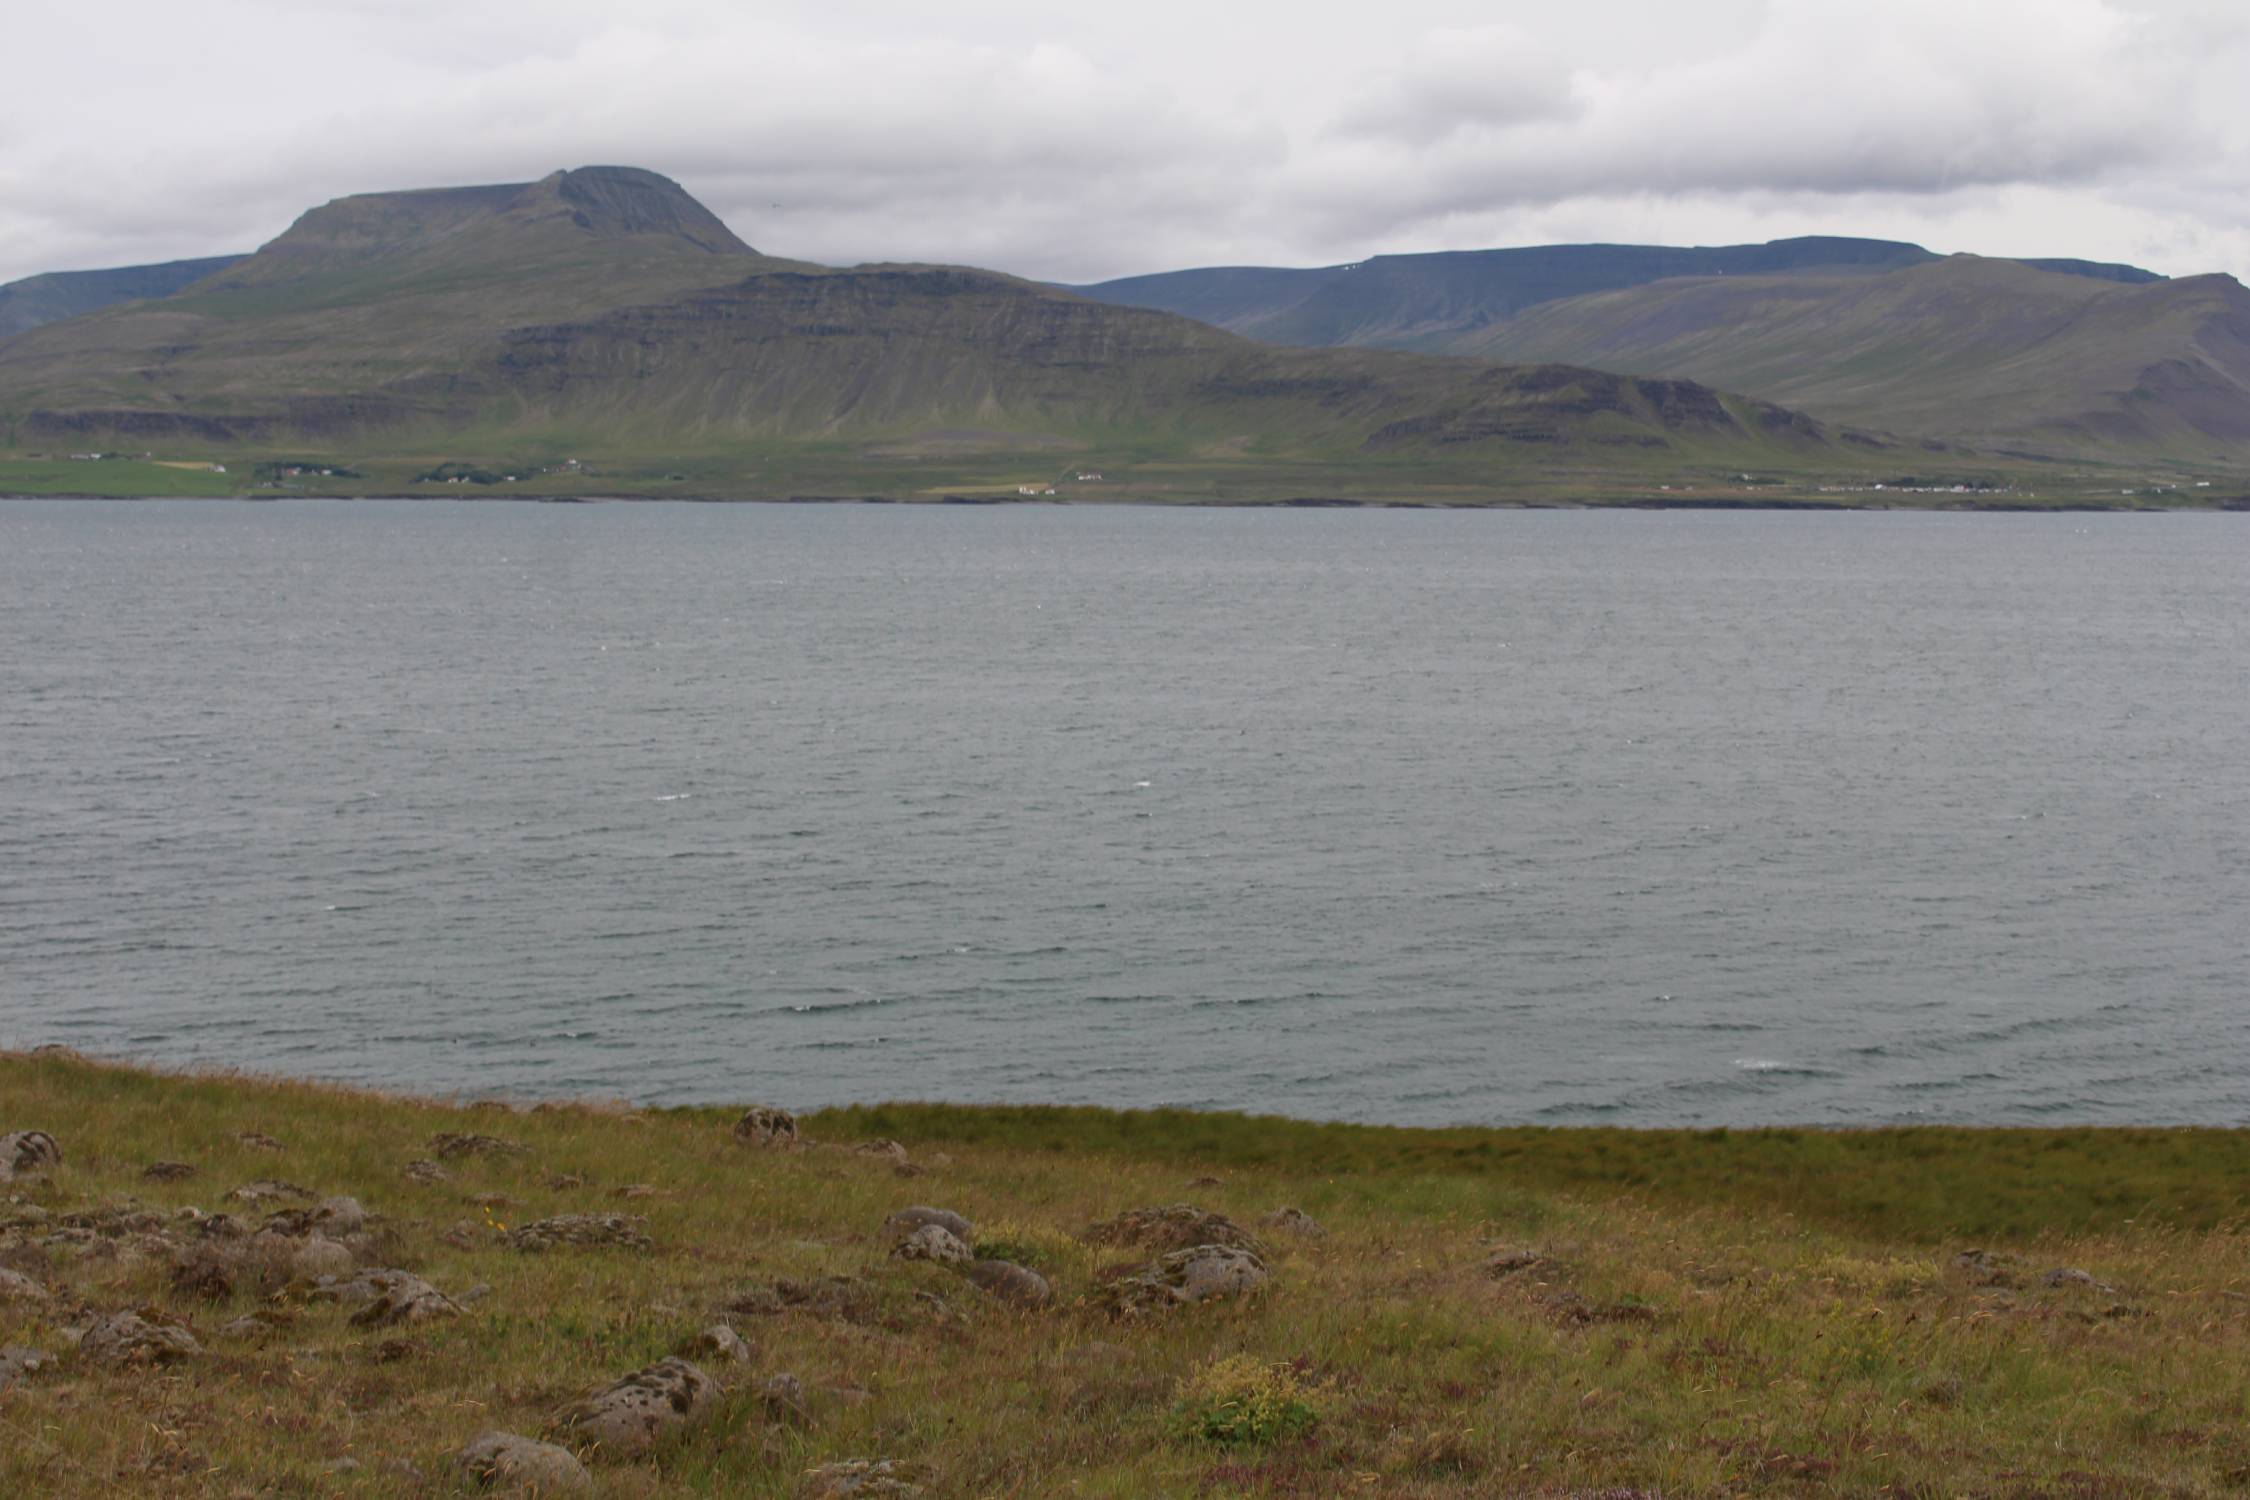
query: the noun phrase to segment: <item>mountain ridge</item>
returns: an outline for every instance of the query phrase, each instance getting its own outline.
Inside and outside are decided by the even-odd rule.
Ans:
[[[1321,268],[1213,267],[1127,278],[1071,288],[1099,300],[1179,312],[1269,343],[1447,349],[1450,339],[1549,301],[1684,277],[1742,275],[1871,273],[1939,261],[1946,258],[1912,243],[1837,236],[1804,236],[1752,244],[1694,247],[1593,243],[1386,255]],[[2133,284],[2164,279],[2140,268],[2068,259],[2021,262],[2066,274]]]
[[[1117,306],[977,268],[880,264],[840,269],[762,257],[674,183],[638,169],[594,168],[552,174],[536,183],[358,195],[312,209],[253,256],[168,298],[104,310],[0,342],[0,414],[14,445],[282,444],[305,439],[438,447],[473,432],[499,443],[541,438],[621,452],[909,442],[927,432],[983,431],[998,447],[1124,445],[1161,457],[1283,458],[1351,467],[1429,461],[1469,474],[1691,454],[1741,466],[1833,446],[1830,434],[1797,414],[1688,383],[1383,350],[1275,349],[1169,313]]]

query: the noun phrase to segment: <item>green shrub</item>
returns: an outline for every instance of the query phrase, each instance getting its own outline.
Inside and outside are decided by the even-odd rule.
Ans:
[[[1182,1382],[1174,1417],[1184,1436],[1224,1444],[1270,1445],[1309,1430],[1320,1420],[1316,1402],[1320,1389],[1291,1364],[1265,1362],[1247,1354],[1231,1356],[1206,1365]]]

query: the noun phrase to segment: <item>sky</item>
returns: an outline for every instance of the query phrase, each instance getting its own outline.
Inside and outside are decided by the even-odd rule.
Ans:
[[[0,111],[0,277],[249,250],[278,234],[305,208],[358,191],[535,179],[561,167],[625,163],[674,177],[762,252],[829,263],[955,261],[1073,283],[1202,264],[1333,264],[1381,253],[1586,241],[1715,245],[1825,232],[1911,240],[1941,251],[2130,261],[2169,274],[2250,273],[2250,4],[2233,0],[1608,0],[1599,5],[1428,0],[1147,0],[1096,7],[990,0],[898,4],[859,0],[543,0],[12,0]]]

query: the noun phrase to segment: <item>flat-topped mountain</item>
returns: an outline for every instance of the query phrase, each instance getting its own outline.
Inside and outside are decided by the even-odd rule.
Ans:
[[[331,438],[441,453],[464,436],[626,450],[746,451],[764,443],[985,442],[996,448],[1130,444],[1143,455],[1286,455],[1349,463],[1433,455],[1458,466],[1547,464],[1566,456],[1691,452],[1730,464],[1826,446],[1826,433],[1790,412],[1683,383],[1374,350],[1273,349],[1178,316],[1100,302],[991,272],[930,266],[822,267],[762,257],[673,182],[632,168],[584,168],[525,184],[360,195],[317,207],[257,253],[172,295],[45,326],[0,344],[0,416],[15,444],[277,444]]]
[[[701,254],[707,257],[756,257],[756,252],[678,185],[654,173],[627,167],[590,167],[555,173],[534,183],[370,193],[338,199],[305,213],[283,234],[208,284],[208,290],[274,285],[366,267],[385,271],[538,266],[583,256],[589,245],[630,246],[635,253]]]

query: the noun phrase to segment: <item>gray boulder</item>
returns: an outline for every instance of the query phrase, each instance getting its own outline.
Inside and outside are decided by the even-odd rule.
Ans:
[[[488,1487],[506,1486],[535,1495],[585,1494],[593,1490],[592,1477],[574,1454],[561,1446],[491,1429],[472,1438],[455,1456],[455,1463],[474,1481]]]
[[[15,1303],[43,1304],[51,1300],[51,1295],[45,1287],[30,1277],[12,1269],[0,1267],[0,1304]]]
[[[964,1277],[995,1299],[1024,1310],[1034,1310],[1046,1306],[1052,1299],[1051,1289],[1045,1278],[1035,1271],[1006,1260],[978,1259],[963,1267]]]
[[[1104,1299],[1113,1317],[1137,1317],[1207,1301],[1245,1295],[1265,1285],[1271,1279],[1262,1259],[1251,1251],[1232,1246],[1206,1245],[1169,1252],[1142,1272],[1111,1285]]]
[[[58,1145],[49,1133],[38,1130],[23,1130],[0,1136],[0,1182],[19,1177],[44,1174],[60,1166],[63,1159]]]
[[[1283,1207],[1265,1215],[1261,1221],[1265,1227],[1304,1238],[1319,1238],[1326,1236],[1326,1230],[1318,1221],[1295,1207]]]
[[[562,1411],[557,1420],[558,1428],[580,1442],[592,1444],[607,1456],[634,1457],[646,1452],[666,1438],[706,1419],[716,1407],[722,1393],[718,1382],[688,1361],[672,1356],[615,1381]]]
[[[79,1354],[94,1364],[109,1368],[168,1364],[198,1356],[203,1352],[199,1343],[185,1327],[151,1320],[136,1312],[121,1312],[100,1319],[79,1338]]]
[[[918,1227],[897,1242],[890,1253],[895,1257],[904,1260],[917,1260],[945,1264],[966,1264],[974,1258],[970,1247],[952,1232],[939,1224],[929,1223]]]
[[[975,1237],[974,1226],[969,1220],[953,1211],[918,1204],[895,1211],[885,1218],[881,1227],[882,1236],[895,1245],[921,1228],[934,1225],[947,1231],[964,1245],[974,1244]]]
[[[777,1107],[759,1105],[750,1107],[733,1127],[733,1136],[739,1143],[760,1148],[787,1148],[800,1144],[798,1125],[792,1113]]]

